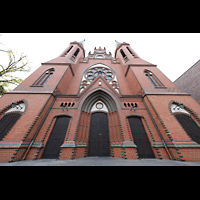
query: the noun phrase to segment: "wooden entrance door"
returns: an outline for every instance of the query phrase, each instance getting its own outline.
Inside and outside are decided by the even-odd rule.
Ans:
[[[132,134],[134,142],[137,146],[137,151],[140,159],[141,158],[155,158],[154,154],[152,149],[148,138],[146,132],[142,123],[141,118],[137,117],[130,117],[128,118]]]
[[[108,117],[106,113],[98,112],[97,113],[93,113],[91,116],[90,129],[89,139],[89,143],[88,156],[100,156],[98,157],[106,156],[110,156],[109,139],[108,121]]]
[[[43,159],[54,159],[58,158],[60,152],[60,148],[64,141],[68,126],[69,125],[70,117],[64,116],[60,116],[62,117],[58,117],[56,121],[52,131],[49,137],[49,139],[46,146],[42,156]]]

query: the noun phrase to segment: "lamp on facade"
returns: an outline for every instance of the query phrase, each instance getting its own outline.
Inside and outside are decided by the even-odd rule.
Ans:
[[[130,111],[132,111],[132,108],[135,112],[136,111],[138,106],[137,103],[133,104],[131,102],[131,107]]]
[[[177,107],[178,111],[180,108],[183,109],[184,109],[184,107],[183,103],[178,103],[176,107],[174,109],[173,107],[174,111]]]
[[[16,102],[12,102],[11,107],[13,108],[17,108],[18,110],[19,106],[21,110],[23,108]]]

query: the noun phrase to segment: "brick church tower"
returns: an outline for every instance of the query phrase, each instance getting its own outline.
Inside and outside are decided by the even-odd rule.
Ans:
[[[17,87],[12,91],[6,93],[0,99],[0,162],[9,162],[21,160],[48,159],[75,159],[90,156],[109,156],[127,159],[149,158],[162,159],[173,159],[185,161],[200,161],[200,106],[190,95],[181,91],[154,65],[142,59],[131,47],[127,42],[120,43],[115,40],[116,48],[114,57],[103,48],[95,48],[93,53],[89,52],[88,57],[85,56],[84,41],[80,42],[72,42],[61,55],[56,58],[44,63]]]

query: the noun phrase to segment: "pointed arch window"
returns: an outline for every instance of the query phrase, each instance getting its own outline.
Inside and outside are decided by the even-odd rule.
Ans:
[[[80,87],[80,93],[97,77],[98,77],[100,74],[102,78],[104,78],[119,94],[119,86],[116,74],[114,72],[111,68],[103,64],[96,64],[87,69],[84,74],[82,78],[82,81]],[[101,85],[101,81],[99,84]]]
[[[10,113],[6,115],[0,120],[0,141],[2,140],[11,129],[21,116],[21,114],[17,113],[11,113],[10,115]]]
[[[40,76],[38,80],[32,85],[34,86],[43,86],[49,79],[53,74],[55,70],[52,68],[47,70],[41,75],[43,76]]]
[[[63,56],[66,56],[70,51],[73,47],[73,44],[64,54]]]
[[[126,47],[133,57],[135,56],[131,50],[130,51],[129,47]]]
[[[161,82],[151,71],[147,70],[145,70],[144,73],[152,84],[153,85],[155,86],[153,87],[165,87]]]
[[[74,53],[70,59],[73,61],[75,61],[76,58],[80,51],[80,49],[78,47],[77,49]]]
[[[127,56],[121,48],[120,52],[125,62],[127,62],[129,60]]]
[[[193,115],[192,112],[188,111],[190,110],[185,108],[187,107],[182,103],[175,102],[171,104],[170,109],[171,107],[171,112],[175,117],[179,123],[185,131],[190,137],[192,140],[199,144],[200,144],[200,127],[198,121],[195,120],[196,117],[195,116],[191,116]]]
[[[191,117],[192,116],[189,116],[185,114],[176,114],[175,116],[178,121],[184,129],[189,136],[190,136],[192,140],[199,144],[200,144],[200,128],[196,123]]]

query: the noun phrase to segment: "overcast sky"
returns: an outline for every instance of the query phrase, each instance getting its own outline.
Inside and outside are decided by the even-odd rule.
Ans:
[[[107,53],[111,52],[114,58],[115,44],[115,40],[129,43],[133,50],[143,59],[154,64],[169,78],[173,81],[175,80],[183,73],[193,65],[200,59],[200,33],[1,33],[0,42],[19,53],[23,53],[28,56],[29,61],[31,62],[32,72],[42,65],[40,63],[48,61],[58,56],[69,46],[70,42],[77,41],[81,41],[85,39],[85,43],[86,57],[90,51],[93,52],[94,48],[99,46],[106,48]],[[2,59],[4,58],[0,58],[0,64]]]

